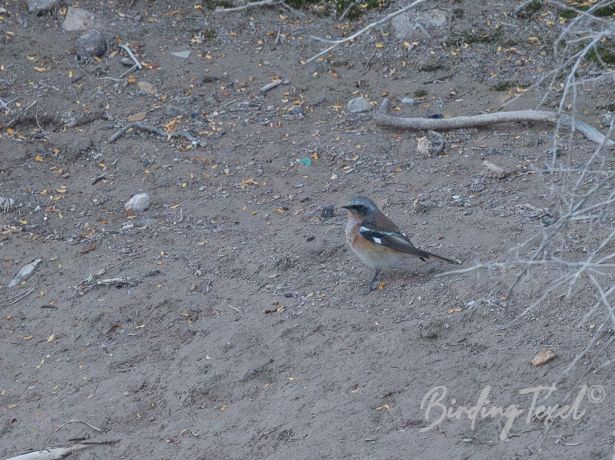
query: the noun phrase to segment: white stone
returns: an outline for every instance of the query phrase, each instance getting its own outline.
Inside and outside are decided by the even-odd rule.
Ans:
[[[391,25],[395,38],[402,40],[410,40],[424,38],[431,38],[446,34],[446,26],[449,20],[446,12],[437,9],[418,13],[411,11],[394,17],[391,21]]]
[[[146,193],[141,193],[133,196],[126,202],[124,207],[127,211],[140,212],[144,211],[150,207],[151,201],[150,196]]]
[[[28,0],[27,3],[29,12],[38,14],[49,10],[57,6],[59,0]]]
[[[362,97],[356,97],[347,102],[347,111],[351,113],[360,113],[367,112],[372,110],[372,106],[366,98]]]
[[[63,30],[70,32],[75,31],[82,31],[92,29],[95,25],[95,16],[90,12],[84,9],[72,7],[68,6],[67,13],[62,25]]]

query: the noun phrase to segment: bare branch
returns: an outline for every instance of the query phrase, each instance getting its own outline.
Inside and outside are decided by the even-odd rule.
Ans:
[[[557,123],[570,127],[574,131],[578,131],[588,139],[596,143],[604,143],[610,146],[615,145],[615,141],[608,139],[595,128],[584,122],[574,119],[567,115],[554,112],[533,110],[498,112],[442,119],[396,117],[388,114],[389,100],[385,98],[373,118],[377,125],[395,128],[414,130],[446,130],[483,127],[498,123],[531,121]]]
[[[383,24],[389,21],[393,18],[407,11],[424,2],[426,0],[415,0],[414,2],[384,17],[377,21],[370,24],[351,35],[345,38],[333,41],[331,45],[305,61],[305,65],[328,53],[341,44],[351,41],[373,28]]]
[[[280,5],[284,2],[280,0],[265,0],[261,1],[251,2],[237,7],[227,8],[216,8],[214,12],[217,13],[222,13],[242,11],[253,8],[257,7],[268,6],[275,6]]]

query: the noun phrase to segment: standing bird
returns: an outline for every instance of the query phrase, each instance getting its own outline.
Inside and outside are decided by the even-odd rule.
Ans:
[[[374,276],[368,287],[367,294],[374,289],[374,285],[382,268],[394,266],[407,256],[415,256],[425,262],[434,258],[453,264],[461,264],[461,262],[443,257],[420,249],[415,247],[404,233],[388,218],[383,214],[374,202],[365,197],[353,197],[348,204],[342,207],[348,210],[348,220],[345,232],[347,243],[363,263],[375,270]]]

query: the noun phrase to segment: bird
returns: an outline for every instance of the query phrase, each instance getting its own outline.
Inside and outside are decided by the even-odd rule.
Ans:
[[[361,261],[374,270],[374,275],[368,287],[366,295],[372,291],[382,268],[395,266],[408,256],[415,256],[425,262],[436,259],[452,264],[462,264],[456,260],[437,255],[415,247],[406,235],[400,231],[396,224],[383,214],[376,204],[369,198],[358,196],[351,199],[348,203],[341,207],[348,211],[348,220],[345,231],[346,242]]]

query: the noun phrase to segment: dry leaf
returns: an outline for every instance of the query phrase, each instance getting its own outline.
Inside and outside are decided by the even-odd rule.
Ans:
[[[146,112],[139,112],[128,116],[127,119],[130,122],[136,122],[143,121],[146,117]]]
[[[52,334],[48,337],[47,342],[49,343],[55,340],[55,334]]]
[[[459,307],[448,308],[447,313],[451,314],[463,311],[463,308]]]
[[[556,355],[554,351],[550,349],[546,349],[542,350],[538,353],[536,355],[530,362],[533,366],[539,366],[544,364],[550,361],[556,357]]]
[[[244,187],[250,185],[258,185],[258,183],[255,179],[251,178],[246,178],[248,179],[242,179],[241,182],[241,186]]]
[[[377,411],[388,411],[390,408],[390,406],[386,403],[376,408]]]
[[[138,82],[137,83],[137,87],[141,90],[147,94],[151,96],[155,95],[157,91],[156,87],[152,84],[146,81],[140,81]]]

